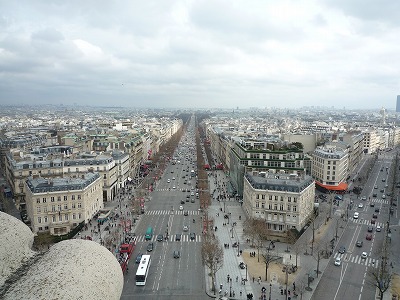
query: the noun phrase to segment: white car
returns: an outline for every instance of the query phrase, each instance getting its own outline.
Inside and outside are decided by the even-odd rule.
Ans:
[[[183,231],[185,231],[185,232],[189,230],[187,229],[189,229],[187,225],[184,225],[183,227]]]
[[[170,183],[172,181],[169,179],[168,178],[167,183]]]
[[[363,208],[364,205],[361,203],[358,205],[358,208]]]
[[[381,232],[381,226],[377,225],[379,226],[376,226],[376,232]]]
[[[334,262],[335,267],[336,266],[340,266],[341,264],[341,257],[336,257],[335,261]]]
[[[176,187],[174,186],[171,188],[176,189]]]
[[[182,205],[179,207],[180,212],[181,211],[184,209]]]
[[[362,259],[366,259],[367,257],[367,253],[366,252],[362,252],[361,257]]]
[[[360,218],[359,217],[359,213],[358,212],[354,212],[353,218],[356,219]]]

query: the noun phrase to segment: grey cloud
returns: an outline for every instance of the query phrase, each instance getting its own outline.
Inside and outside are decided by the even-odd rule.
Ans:
[[[378,0],[380,1],[372,0],[324,0],[323,2],[329,6],[337,9],[344,12],[347,15],[355,17],[362,20],[377,21],[397,26],[400,25],[400,20],[399,16],[400,8],[400,1],[394,0]]]

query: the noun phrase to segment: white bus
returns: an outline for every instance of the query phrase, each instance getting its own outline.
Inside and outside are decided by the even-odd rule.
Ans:
[[[143,255],[139,264],[136,274],[136,285],[145,285],[149,270],[151,263],[151,259],[150,255]]]

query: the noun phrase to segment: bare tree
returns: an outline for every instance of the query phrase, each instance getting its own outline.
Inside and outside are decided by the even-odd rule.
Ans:
[[[319,272],[320,274],[319,267],[321,259],[325,256],[323,256],[325,249],[323,249],[323,245],[319,244],[321,243],[316,243],[314,251],[314,253],[312,253],[313,258],[317,261],[317,262],[316,276],[318,277]]]
[[[224,254],[223,249],[218,240],[214,235],[209,233],[204,236],[204,238],[201,249],[202,261],[205,266],[207,266],[210,271],[209,275],[211,276],[212,284],[212,290],[215,295],[216,289],[215,284],[215,280],[216,272],[222,268],[223,264],[223,260]]]
[[[295,254],[296,268],[298,267],[298,256],[304,248],[304,245],[300,243],[296,243],[293,245],[293,249]]]
[[[385,269],[387,268],[370,268],[370,269],[367,273],[368,276],[367,283],[377,288],[378,288],[379,292],[380,299],[382,300],[384,292],[388,290],[389,289],[392,278],[392,274]]]
[[[243,225],[244,227],[243,231],[245,236],[249,238],[251,241],[253,247],[261,247],[263,243],[259,243],[268,239],[269,231],[266,226],[264,219],[249,218],[245,220]]]
[[[271,263],[280,259],[281,259],[281,256],[277,255],[277,253],[273,253],[271,248],[271,244],[267,247],[266,248],[264,253],[262,253],[262,255],[263,261],[265,265],[265,281],[268,281],[268,269]]]

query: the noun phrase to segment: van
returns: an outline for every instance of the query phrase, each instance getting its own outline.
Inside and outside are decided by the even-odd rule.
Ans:
[[[146,232],[145,239],[146,240],[151,240],[153,235],[153,231],[152,227],[148,227]]]

